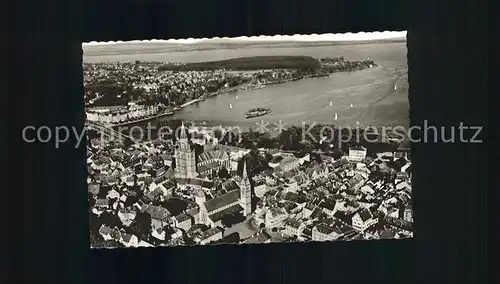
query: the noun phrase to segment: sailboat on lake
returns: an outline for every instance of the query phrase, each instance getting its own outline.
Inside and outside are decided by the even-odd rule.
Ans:
[[[232,104],[229,104],[229,108],[232,109],[233,108]]]
[[[337,120],[338,118],[338,114],[336,112],[335,115],[334,120]]]
[[[394,87],[394,91],[398,90],[397,89],[397,84],[395,84]]]
[[[333,103],[334,102],[330,101],[329,106],[332,107]]]
[[[351,108],[353,108],[353,104],[351,102],[350,107]]]
[[[240,99],[238,98],[240,97],[236,96],[236,100]]]

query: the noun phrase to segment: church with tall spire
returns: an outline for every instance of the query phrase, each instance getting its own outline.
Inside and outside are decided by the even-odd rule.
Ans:
[[[245,217],[251,215],[252,211],[252,196],[250,180],[248,176],[246,161],[244,162],[243,171],[241,178],[238,182],[234,180],[228,180],[222,183],[217,186],[217,191],[225,192],[224,194],[210,197],[201,189],[194,189],[195,201],[199,206],[199,222],[208,226],[213,227],[221,226],[223,219],[227,216],[238,213],[242,213]]]
[[[195,152],[191,149],[184,125],[182,122],[181,129],[179,139],[177,139],[175,153],[175,166],[174,173],[176,178],[188,179],[193,178],[198,176],[196,169],[196,165]]]
[[[252,199],[251,190],[251,186],[249,178],[248,177],[246,160],[244,163],[241,182],[240,181],[239,187],[240,185],[240,195],[239,204],[243,209],[243,214],[244,216],[248,216],[252,211],[252,205],[251,201]]]

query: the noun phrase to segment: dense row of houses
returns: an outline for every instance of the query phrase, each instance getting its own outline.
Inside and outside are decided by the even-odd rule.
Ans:
[[[152,116],[159,114],[159,109],[158,105],[154,106],[146,106],[130,102],[128,107],[124,107],[114,108],[104,107],[90,108],[86,110],[86,117],[89,121],[98,122],[105,124],[114,124],[126,122]]]
[[[311,161],[309,154],[299,157],[283,151],[258,149],[262,155],[271,154],[273,158],[269,165],[271,170],[248,177],[246,165],[242,176],[236,174],[238,162],[249,150],[210,144],[204,144],[204,152],[196,157],[189,145],[186,133],[182,134],[176,145],[148,142],[123,149],[118,146],[104,146],[96,144],[88,159],[89,177],[89,196],[93,200],[91,214],[99,216],[104,212],[115,214],[121,222],[121,227],[113,228],[124,234],[124,230],[133,224],[139,214],[147,214],[151,219],[151,232],[145,232],[149,239],[141,240],[126,236],[114,239],[128,246],[137,246],[140,242],[158,245],[186,245],[186,237],[194,243],[204,244],[221,240],[225,236],[224,218],[236,214],[251,216],[257,228],[276,231],[271,239],[275,240],[279,236],[301,240],[323,241],[341,239],[396,237],[411,237],[411,224],[413,220],[411,206],[411,161],[405,152],[379,153],[376,158],[366,156],[366,149],[354,148],[344,157],[337,159],[327,156],[321,156],[321,162]],[[165,203],[182,200],[185,204],[183,211],[173,213]],[[260,231],[242,242],[250,243],[260,239],[267,243],[267,236],[273,234]],[[230,174],[231,178],[220,178],[210,173],[218,171],[223,168]],[[390,168],[394,161],[399,161],[400,168]],[[172,168],[174,158],[176,167]]]
[[[86,105],[91,106],[104,95],[92,90],[92,86],[112,81],[114,85],[123,87],[122,93],[114,94],[119,98],[127,94],[127,90],[131,89],[135,92],[143,95],[143,98],[152,95],[162,96],[170,101],[175,97],[183,98],[185,102],[194,99],[207,92],[211,86],[222,86],[228,79],[232,75],[222,70],[210,71],[166,72],[158,72],[160,63],[104,63],[100,64],[84,64],[84,77],[85,97]],[[112,115],[112,119],[119,121],[122,116],[116,113]],[[96,118],[96,114],[90,114],[90,118]],[[109,116],[103,116],[102,119],[109,120]],[[137,117],[137,115],[131,115],[131,117]]]

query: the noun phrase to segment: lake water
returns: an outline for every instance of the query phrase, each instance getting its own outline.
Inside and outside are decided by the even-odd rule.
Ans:
[[[284,55],[299,55],[312,56],[316,58],[344,56],[345,60],[374,60],[378,67],[359,71],[335,73],[327,77],[306,79],[282,84],[270,85],[258,90],[241,91],[220,95],[186,107],[176,113],[173,118],[195,121],[208,121],[208,125],[238,126],[245,129],[257,127],[256,123],[262,120],[271,128],[280,120],[288,126],[306,123],[330,123],[340,126],[372,125],[377,126],[392,126],[399,125],[407,127],[409,123],[409,114],[406,48],[406,42],[398,43],[379,43],[373,44],[284,48],[250,48],[190,51],[161,53],[84,56],[84,62],[120,61],[125,62],[138,60],[145,61],[186,62],[208,61],[251,56]],[[265,116],[245,120],[244,114],[250,108],[263,107],[272,109],[272,113]],[[333,120],[336,112],[339,119]],[[393,89],[397,84],[397,90]],[[331,100],[333,106],[329,106]]]

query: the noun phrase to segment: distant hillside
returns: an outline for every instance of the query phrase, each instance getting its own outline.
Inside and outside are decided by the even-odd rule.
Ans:
[[[391,43],[398,43],[406,41],[406,38],[398,39],[373,40],[363,41],[339,41],[335,42],[329,41],[310,42],[292,41],[249,41],[239,40],[215,39],[208,39],[198,43],[186,44],[162,42],[128,42],[100,45],[83,45],[83,50],[84,56],[118,55],[121,54],[140,54],[157,53],[180,52],[208,50],[223,49],[252,48],[283,48],[304,47],[327,46],[350,45],[372,44]]]
[[[205,44],[238,45],[302,45],[306,46],[311,45],[351,45],[362,44],[379,43],[402,42],[407,40],[404,36],[399,38],[380,39],[370,40],[344,41],[330,41],[326,40],[314,41],[287,40],[264,40],[254,39],[250,40],[240,39],[205,39],[199,42],[194,44],[198,45]]]
[[[154,42],[125,42],[123,43],[118,43],[99,45],[83,45],[82,47],[84,56],[99,56],[104,55],[127,54],[138,54],[145,53],[143,54],[152,53],[171,52],[177,49],[183,50],[181,44],[176,43]]]

